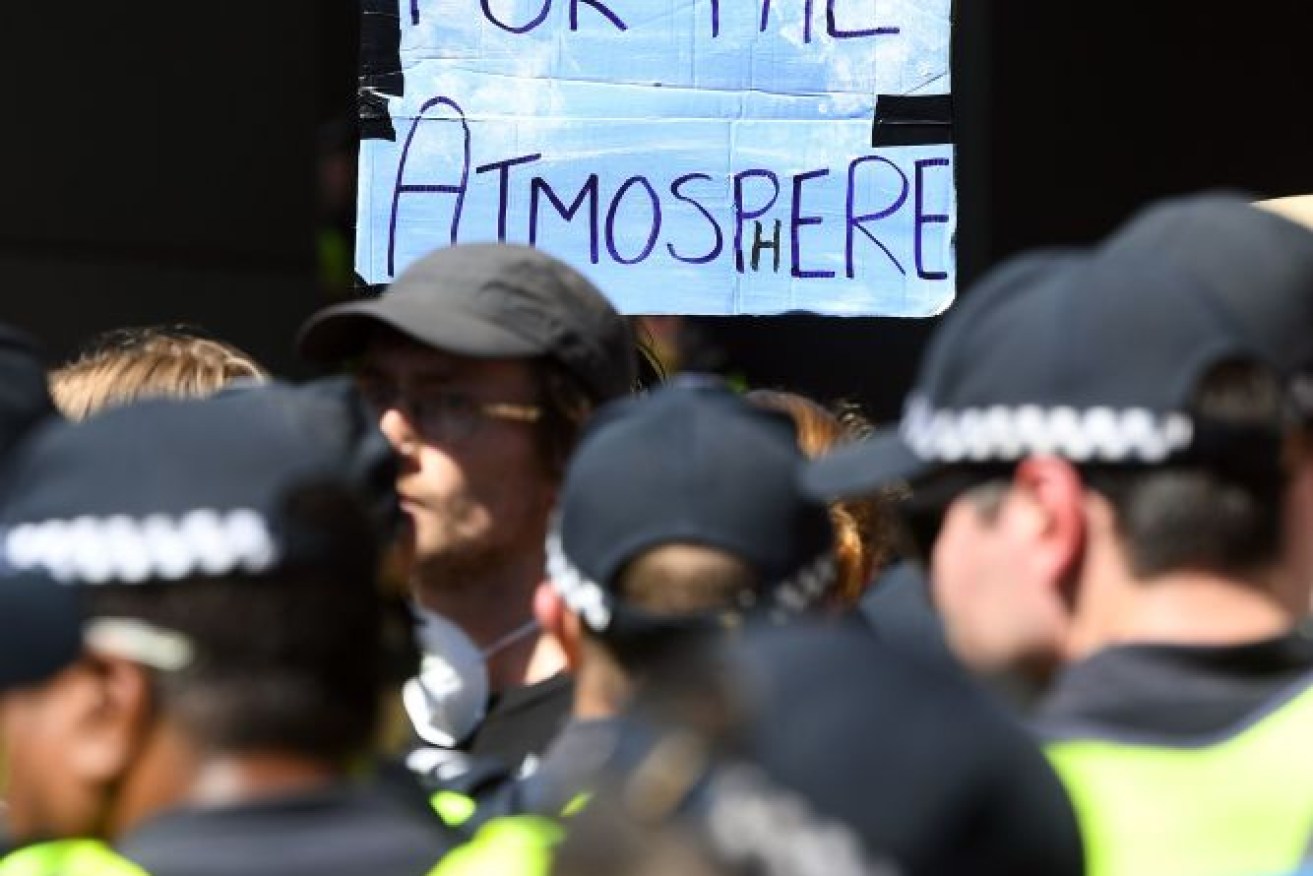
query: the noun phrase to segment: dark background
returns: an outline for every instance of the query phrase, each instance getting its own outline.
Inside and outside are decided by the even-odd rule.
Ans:
[[[168,321],[194,321],[248,349],[281,373],[303,374],[291,353],[290,337],[304,315],[341,292],[321,270],[324,243],[349,231],[350,209],[325,196],[325,182],[349,160],[359,26],[356,0],[283,0],[260,4],[105,3],[97,0],[0,4],[0,60],[9,84],[0,155],[0,318],[27,326],[47,342],[53,361],[66,357],[92,332],[118,325]],[[1239,187],[1261,197],[1313,192],[1313,140],[1302,73],[1310,35],[1308,3],[1255,4],[1205,15],[1200,4],[1183,0],[1087,4],[1034,0],[960,0],[955,33],[954,85],[959,195],[959,273],[964,285],[993,263],[1023,247],[1094,240],[1151,197],[1209,187]],[[933,321],[797,317],[693,320],[694,358],[759,385],[787,385],[821,398],[856,398],[881,420],[895,415]]]

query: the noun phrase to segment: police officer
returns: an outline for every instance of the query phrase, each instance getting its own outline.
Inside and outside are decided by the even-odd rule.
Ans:
[[[902,874],[1081,874],[1082,850],[1075,818],[1060,783],[1031,738],[961,675],[915,658],[860,629],[803,623],[756,629],[692,664],[695,671],[665,675],[640,695],[640,709],[625,725],[625,746],[635,751],[615,770],[592,804],[572,822],[554,872],[559,874],[681,872],[731,874],[769,873],[793,876]],[[692,860],[673,867],[661,859],[682,841]]]
[[[513,812],[531,817],[488,821],[470,849],[461,849],[439,867],[441,873],[459,873],[488,866],[512,849],[542,855],[561,834],[555,820],[583,808],[605,765],[617,754],[621,712],[651,674],[709,637],[756,620],[787,620],[822,604],[835,583],[832,530],[826,504],[802,496],[796,483],[803,459],[788,417],[750,405],[714,379],[687,375],[645,397],[613,403],[598,412],[567,471],[546,546],[551,590],[540,594],[537,608],[543,627],[559,637],[576,681],[572,717],[532,775],[482,796],[478,821]]]
[[[7,797],[10,826],[17,838],[86,837],[109,842],[132,873],[425,874],[451,844],[427,811],[409,807],[359,778],[374,744],[385,686],[389,612],[376,583],[376,524],[360,502],[360,484],[390,482],[390,453],[370,422],[341,394],[270,386],[199,401],[152,401],[117,409],[79,425],[59,423],[40,432],[16,454],[3,498],[4,556],[7,567],[56,580],[82,598],[86,617],[84,653],[54,676],[0,701],[9,765]]]
[[[929,550],[934,594],[956,653],[979,672],[1021,674],[1041,692],[1034,719],[1080,815],[1091,872],[1098,874],[1266,872],[1294,867],[1306,847],[1313,802],[1313,760],[1295,740],[1313,731],[1313,646],[1295,630],[1307,607],[1307,585],[1289,573],[1282,545],[1282,501],[1286,492],[1283,374],[1273,350],[1254,331],[1250,315],[1218,296],[1215,273],[1200,273],[1133,223],[1100,247],[1088,251],[1026,255],[995,270],[950,313],[929,347],[898,432],[818,463],[808,474],[810,487],[823,495],[865,490],[897,478],[913,481],[909,514]],[[1246,207],[1229,234],[1267,242],[1281,274],[1306,270],[1309,241],[1287,235],[1295,227]],[[1190,243],[1202,250],[1219,243],[1201,235]],[[1272,274],[1254,262],[1250,281]]]
[[[24,698],[77,659],[82,649],[82,616],[76,592],[39,576],[8,574],[0,580],[0,616],[6,628],[0,639],[0,751],[11,734],[4,718],[9,712],[4,703]],[[6,466],[17,446],[33,428],[56,415],[38,352],[31,339],[9,327],[0,325],[0,470]],[[34,876],[57,872],[96,872],[132,876],[132,870],[96,842],[59,843],[15,842],[7,820],[3,825],[3,855],[0,859],[0,872],[6,876]]]

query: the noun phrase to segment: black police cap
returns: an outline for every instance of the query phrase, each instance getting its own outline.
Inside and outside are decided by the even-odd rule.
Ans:
[[[155,399],[109,410],[81,423],[57,422],[40,429],[15,453],[0,512],[3,559],[12,568],[38,570],[60,581],[88,584],[176,580],[194,576],[260,574],[290,565],[328,563],[361,545],[340,545],[301,530],[287,515],[286,501],[298,488],[334,483],[348,491],[375,497],[390,487],[393,455],[355,397],[343,387],[273,385],[230,391],[208,399]]]
[[[678,543],[715,547],[743,561],[756,572],[761,585],[754,608],[764,613],[799,612],[826,592],[833,580],[832,531],[827,506],[802,494],[798,481],[803,461],[792,423],[784,415],[754,407],[714,379],[686,376],[644,397],[615,402],[599,411],[566,472],[548,544],[548,574],[566,601],[596,633],[607,630],[622,606],[615,593],[616,578],[626,564],[651,548]]]

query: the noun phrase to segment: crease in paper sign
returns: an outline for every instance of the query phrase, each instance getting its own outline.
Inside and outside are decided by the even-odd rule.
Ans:
[[[408,83],[407,97],[389,101],[393,119],[413,119],[429,96],[441,94],[466,96],[460,103],[468,116],[486,117],[562,115],[578,119],[600,119],[666,117],[723,119],[740,113],[760,118],[823,120],[836,117],[823,94],[766,93],[749,90],[658,88],[621,83],[586,82],[490,75],[453,63],[431,63],[420,73],[413,73]],[[856,108],[838,117],[870,119],[875,107],[875,94],[859,95]]]
[[[624,33],[580,2],[578,31],[569,30],[568,0],[554,0],[541,28],[516,36],[492,26],[468,0],[426,0],[418,24],[402,32],[405,96],[389,102],[399,137],[362,145],[357,270],[370,282],[384,282],[426,251],[448,242],[454,226],[461,241],[504,239],[532,243],[569,261],[594,278],[624,312],[722,314],[806,311],[839,315],[930,316],[953,301],[956,206],[951,144],[872,150],[869,133],[877,93],[949,93],[948,0],[835,0],[849,29],[890,21],[899,33],[870,39],[835,40],[826,33],[826,0],[817,0],[810,43],[798,17],[803,0],[775,0],[766,32],[757,32],[759,4],[722,0],[721,36],[712,38],[707,2],[614,0],[604,2],[630,25]],[[507,20],[526,21],[548,0],[492,0],[491,9]],[[420,115],[420,108],[441,98],[443,110]],[[453,186],[465,179],[460,216]],[[465,133],[470,141],[469,164],[461,166]]]

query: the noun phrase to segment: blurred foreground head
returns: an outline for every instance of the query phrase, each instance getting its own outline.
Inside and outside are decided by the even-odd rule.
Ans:
[[[1307,592],[1282,571],[1282,502],[1289,475],[1283,466],[1287,380],[1298,355],[1262,329],[1264,302],[1313,288],[1313,235],[1236,199],[1220,196],[1156,205],[1093,249],[1025,254],[993,270],[949,313],[931,341],[899,428],[814,464],[807,483],[820,496],[859,494],[896,481],[910,482],[914,495],[905,510],[931,563],[934,593],[957,653],[981,670],[1020,670],[1038,678],[1119,638],[1236,641],[1278,634],[1301,615]],[[1181,621],[1174,632],[1143,625],[1142,600],[1178,592],[1150,582],[1180,581],[1185,574],[1224,581],[1234,609],[1194,619],[1188,595],[1168,613]]]
[[[575,663],[616,663],[615,670],[643,671],[689,638],[740,627],[756,618],[782,620],[817,608],[835,584],[832,532],[825,504],[802,495],[798,480],[804,460],[788,417],[752,406],[714,378],[689,375],[645,396],[613,403],[598,412],[567,471],[546,548],[551,587],[538,600],[544,626],[559,635]],[[588,670],[580,678],[581,689],[588,687]]]
[[[558,860],[557,876],[671,872],[672,860],[696,873],[793,875],[894,873],[1081,874],[1083,853],[1072,810],[1054,774],[1025,734],[961,679],[917,663],[860,632],[798,625],[757,631],[725,650],[708,650],[655,682],[640,702],[610,784],[579,816]]]
[[[371,485],[391,483],[391,455],[351,395],[326,387],[298,388],[280,386],[236,391],[206,400],[155,400],[118,408],[83,423],[57,423],[35,433],[14,457],[0,512],[5,589],[34,576],[78,595],[85,615],[83,654],[55,676],[0,696],[8,758],[7,813],[16,836],[117,836],[156,811],[189,802],[208,766],[257,756],[312,784],[338,778],[370,748],[385,677],[389,614],[376,587],[377,520],[366,510]],[[242,780],[228,789],[240,798]]]

